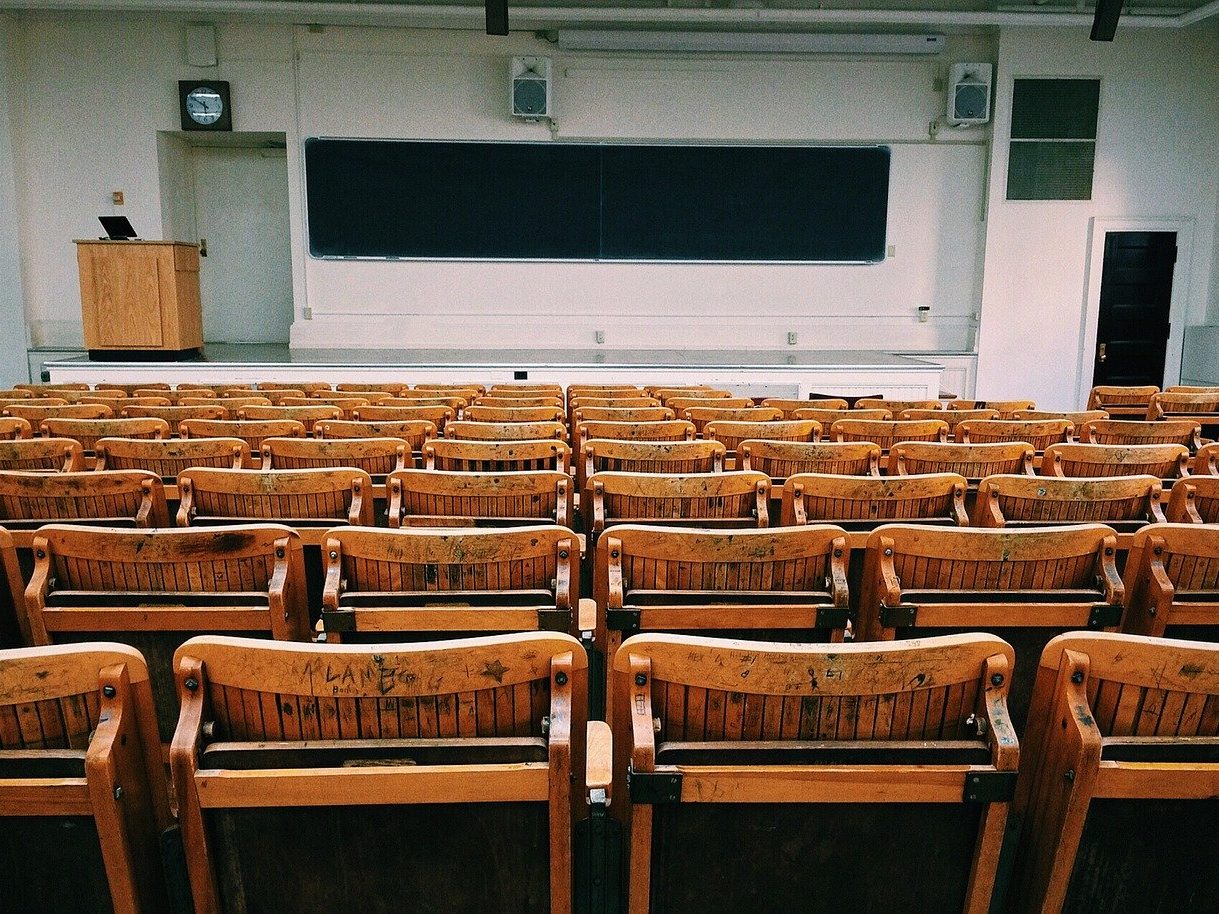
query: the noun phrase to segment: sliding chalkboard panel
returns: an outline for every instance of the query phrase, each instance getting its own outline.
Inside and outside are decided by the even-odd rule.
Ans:
[[[740,146],[617,144],[439,142],[310,139],[305,146],[308,229],[311,254],[321,257],[368,257],[573,260],[872,262],[884,259],[890,157],[888,147]]]
[[[570,144],[423,142],[311,139],[305,144],[309,247],[314,256],[348,256],[426,258],[586,259],[595,257],[598,246],[599,159],[597,146]]]

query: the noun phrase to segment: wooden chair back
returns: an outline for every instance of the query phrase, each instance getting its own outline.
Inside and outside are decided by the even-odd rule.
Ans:
[[[67,400],[56,398],[6,398],[0,400],[0,409],[7,413],[8,406],[35,406],[39,407],[52,406],[69,406]]]
[[[676,416],[670,408],[658,406],[623,407],[586,406],[583,401],[578,401],[578,405],[572,409],[571,422],[572,428],[586,421],[641,422],[672,421]]]
[[[1219,442],[1213,442],[1200,448],[1195,456],[1193,463],[1193,474],[1198,475],[1219,475]]]
[[[721,442],[729,452],[737,452],[745,440],[758,440],[800,442],[815,442],[820,439],[822,430],[820,424],[812,420],[737,421],[717,419],[707,423],[702,429],[703,438]]]
[[[324,420],[315,424],[313,431],[315,438],[326,439],[371,438],[396,438],[406,441],[413,453],[421,452],[426,442],[435,439],[438,433],[436,424],[427,420],[407,419],[409,420],[373,421]]]
[[[492,392],[486,395],[475,397],[470,406],[480,406],[492,409],[509,409],[550,408],[562,411],[564,407],[562,395],[541,395],[528,393],[512,394]]]
[[[1035,477],[1024,475],[992,475],[980,481],[973,519],[977,527],[1051,526],[1060,524],[1103,523],[1122,533],[1133,532],[1149,523],[1162,523],[1166,519],[1160,504],[1161,490],[1160,480],[1153,476],[1085,478]]]
[[[8,864],[0,875],[0,892],[6,911],[43,914],[71,911],[81,914],[147,914],[171,909],[160,857],[160,834],[173,825],[146,664],[137,651],[119,644],[97,643],[0,651],[0,753],[4,758],[4,778],[0,796],[0,854]]]
[[[48,382],[32,383],[23,382],[12,385],[17,389],[31,391],[36,396],[43,392],[58,391],[87,390],[91,389],[89,384],[78,382],[66,382],[52,383]]]
[[[854,409],[884,409],[895,415],[907,409],[918,409],[943,411],[944,407],[942,402],[938,399],[916,400],[906,400],[882,398],[863,398],[856,400]]]
[[[353,411],[353,421],[364,423],[408,423],[427,422],[434,426],[435,430],[432,437],[442,433],[446,424],[457,416],[453,407],[438,404],[432,405],[407,407],[378,405],[364,407]]]
[[[1166,519],[1175,523],[1206,524],[1219,524],[1219,476],[1197,475],[1175,482],[1171,489]]]
[[[1015,645],[1017,661],[1012,672],[1011,718],[1018,731],[1024,729],[1036,658],[1049,639],[1067,629],[1117,629],[1121,621],[1125,593],[1115,565],[1117,538],[1112,528],[1100,525],[1019,529],[957,529],[894,524],[877,528],[868,539],[859,604],[859,636],[871,641],[913,638],[957,632],[990,631]]]
[[[911,409],[903,410],[897,414],[897,419],[905,421],[916,421],[939,420],[947,423],[949,427],[949,438],[956,438],[958,434],[957,429],[962,422],[974,420],[1001,419],[1001,414],[996,410],[987,408],[970,410],[958,409],[939,410],[931,409]]]
[[[1065,420],[1071,423],[1078,429],[1088,422],[1111,418],[1106,410],[1091,410],[1069,411],[1021,410],[1015,412],[1012,417],[1017,420],[1045,420],[1054,419]]]
[[[178,403],[182,406],[222,406],[226,411],[226,419],[235,420],[240,409],[247,406],[269,406],[273,404],[269,398],[262,396],[225,396],[216,400],[198,399],[184,396]]]
[[[518,394],[546,394],[560,398],[565,394],[563,385],[555,383],[494,383],[484,392],[492,395],[503,396],[512,396]]]
[[[947,441],[949,425],[941,420],[908,421],[902,420],[893,421],[858,419],[841,419],[834,422],[829,429],[830,438],[835,441],[862,441],[875,443],[887,452],[894,444],[903,441]]]
[[[363,397],[347,396],[339,396],[320,394],[301,397],[281,397],[275,405],[282,407],[304,407],[327,406],[335,407],[341,411],[342,418],[350,420],[354,411],[359,408],[371,405],[371,401]]]
[[[50,524],[35,534],[35,569],[25,595],[28,624],[34,645],[93,640],[116,640],[138,649],[148,661],[162,742],[170,739],[178,712],[172,675],[172,653],[187,637],[202,632],[229,632],[285,640],[308,640],[310,633],[300,538],[283,526],[246,525],[217,530],[126,530]]]
[[[25,581],[12,535],[6,529],[0,528],[0,649],[27,646],[32,643],[27,624],[27,617],[24,605],[24,591]]]
[[[336,439],[302,438],[264,438],[261,453],[262,457],[261,468],[265,470],[279,470],[354,467],[362,470],[371,477],[380,476],[414,465],[410,445],[405,440],[392,438]]]
[[[1081,442],[1087,443],[1124,445],[1141,444],[1178,444],[1186,446],[1193,453],[1201,447],[1201,425],[1190,419],[1180,420],[1093,420],[1081,426]]]
[[[8,389],[0,390],[0,399],[13,400],[26,400],[34,398],[34,394],[31,390],[16,389]]]
[[[183,399],[189,399],[195,401],[202,399],[209,400],[217,400],[219,395],[216,390],[209,388],[183,389],[170,390],[151,388],[141,388],[134,391],[132,398],[137,399],[150,398],[154,397],[168,402],[160,405],[182,405]]]
[[[957,438],[964,443],[1026,442],[1039,452],[1056,443],[1072,442],[1075,435],[1075,426],[1065,418],[1044,420],[972,420],[960,423],[956,429]]]
[[[177,391],[198,390],[209,390],[222,397],[229,392],[254,392],[254,385],[250,383],[242,383],[227,382],[223,383],[179,383],[174,386]],[[152,389],[165,390],[169,389],[169,385],[165,384],[138,385]]]
[[[1157,420],[1169,417],[1196,417],[1205,424],[1212,425],[1219,423],[1219,389],[1213,388],[1204,392],[1162,392],[1154,394],[1151,399],[1146,418],[1150,420]]]
[[[590,504],[590,509],[582,508],[591,544],[609,526],[629,523],[642,523],[650,525],[728,528],[766,527],[770,523],[768,515],[770,480],[765,474],[745,471],[700,474],[653,474],[629,472],[596,472],[587,478],[585,496]]]
[[[294,420],[303,424],[307,433],[311,432],[315,424],[319,421],[345,419],[342,409],[336,406],[323,404],[318,405],[284,406],[250,406],[241,408],[237,414],[238,420]]]
[[[145,527],[163,527],[169,524],[163,484],[159,476],[141,471],[93,471],[49,474],[12,471],[2,471],[0,475],[0,522],[11,531],[32,531],[47,523],[58,521],[85,522],[106,526]],[[22,546],[29,543],[28,533],[22,538]]]
[[[586,488],[588,479],[595,473],[607,471],[661,474],[719,473],[723,471],[726,449],[722,443],[715,441],[625,441],[613,439],[591,439],[583,443],[577,481],[581,493]]]
[[[75,404],[85,402],[95,402],[99,400],[111,401],[117,399],[127,399],[127,395],[122,389],[103,389],[78,391],[72,390],[58,390],[53,392],[53,399],[62,400],[69,404]]]
[[[284,405],[286,400],[290,398],[298,399],[307,397],[308,391],[301,389],[292,389],[283,388],[279,389],[258,389],[255,393],[269,400],[272,406],[280,406]],[[226,397],[231,395],[226,393]]]
[[[84,452],[79,442],[71,438],[34,438],[0,442],[0,470],[8,470],[34,472],[79,472],[85,470]]]
[[[693,424],[685,420],[663,420],[665,421],[636,422],[584,421],[574,428],[574,437],[578,444],[594,439],[602,439],[632,441],[693,441],[697,435]]]
[[[306,392],[319,391],[327,391],[333,389],[330,383],[318,381],[258,381],[256,385],[258,390],[265,391],[302,390]]]
[[[1124,573],[1128,608],[1122,628],[1128,633],[1160,637],[1165,635],[1199,641],[1216,641],[1219,623],[1219,528],[1185,523],[1169,523],[1144,527],[1133,538]]]
[[[964,526],[969,523],[965,503],[967,479],[955,473],[937,473],[879,478],[867,476],[843,476],[803,473],[787,477],[782,492],[781,523],[785,527],[813,523],[833,523],[853,531],[865,531],[892,520]]]
[[[1073,632],[1053,639],[1041,653],[1014,806],[1022,826],[1011,901],[1024,911],[1186,911],[1206,909],[1219,891],[1219,873],[1204,863],[1219,851],[1213,816],[1213,779],[1217,726],[1212,708],[1219,702],[1219,647],[1182,641],[1100,633]]]
[[[110,407],[100,404],[90,404],[84,403],[60,405],[40,405],[34,400],[34,404],[16,403],[6,406],[3,411],[4,415],[22,418],[30,422],[32,427],[37,428],[49,418],[77,419],[100,419],[111,418],[114,414]]]
[[[374,404],[393,397],[393,393],[377,391],[349,391],[343,392],[315,391],[307,393],[306,400],[317,403],[325,403],[339,406],[345,410],[350,409],[349,400],[364,400],[366,404]],[[295,403],[285,403],[285,405],[303,405]]]
[[[108,406],[114,415],[119,415],[125,406],[162,406],[171,405],[167,398],[158,396],[120,397],[110,397],[96,396],[91,394],[82,396],[73,402],[85,404],[98,404]]]
[[[409,391],[410,396],[394,397],[383,401],[375,406],[367,409],[378,409],[401,408],[416,409],[442,407],[449,409],[456,418],[469,404],[466,398],[457,396],[449,396],[442,393],[430,393],[418,391]]]
[[[575,384],[567,386],[566,391],[569,402],[573,397],[589,396],[593,397],[616,398],[620,397],[627,398],[644,396],[644,387],[637,385]]]
[[[1014,399],[1010,400],[970,400],[957,398],[946,402],[945,409],[949,411],[964,411],[993,410],[1000,414],[999,418],[1006,419],[1013,419],[1018,411],[1036,410],[1036,403],[1031,400]]]
[[[660,400],[663,405],[672,406],[668,401],[675,399],[689,398],[706,399],[738,399],[734,393],[728,390],[712,388],[704,385],[695,385],[684,387],[664,387],[648,388],[648,394]],[[675,411],[680,412],[675,406]]]
[[[250,910],[373,910],[392,897],[429,898],[442,889],[446,909],[469,911],[570,911],[572,891],[573,816],[583,816],[586,660],[578,641],[559,633],[529,633],[413,645],[272,644],[220,637],[194,638],[179,649],[177,663],[182,712],[170,754],[195,911],[221,911],[223,898],[241,897]],[[290,708],[280,715],[249,715],[245,708]],[[324,780],[326,805],[318,806],[315,786]],[[276,855],[258,852],[276,834]]]
[[[413,526],[527,526],[545,522],[571,528],[574,509],[570,476],[564,472],[543,470],[499,473],[457,472],[433,470],[407,470],[394,473],[387,478],[388,522],[390,527]]]
[[[464,411],[463,418],[471,421],[501,423],[565,422],[567,412],[561,407],[549,406],[501,407],[475,404]]]
[[[935,473],[956,473],[967,478],[972,485],[984,477],[996,474],[1015,474],[1034,475],[1034,452],[1032,447],[1022,442],[1002,442],[982,444],[927,442],[899,442],[890,449],[888,467],[889,476]]]
[[[433,383],[417,384],[411,389],[410,393],[444,393],[465,398],[470,400],[487,392],[486,385],[474,382],[455,382],[453,383]]]
[[[143,470],[157,474],[164,480],[174,480],[182,472],[192,467],[213,467],[237,469],[252,467],[250,447],[243,439],[229,437],[191,439],[158,439],[102,438],[95,444],[96,470]]]
[[[577,612],[580,590],[581,543],[571,530],[558,526],[534,526],[505,529],[337,529],[328,534],[324,546],[327,566],[322,619],[328,642],[434,639],[517,631],[560,631],[578,636]]]
[[[204,438],[238,438],[246,442],[252,454],[260,452],[262,442],[269,437],[304,437],[306,433],[305,424],[296,420],[275,419],[271,420],[215,420],[191,419],[181,422],[178,427],[180,436],[185,439]]]
[[[397,396],[410,387],[407,383],[399,382],[368,382],[362,381],[358,382],[339,383],[334,385],[334,390],[341,393],[353,393],[372,392],[385,393]]]
[[[560,421],[532,422],[483,422],[456,420],[446,424],[444,431],[445,437],[460,439],[492,441],[558,439],[566,441],[567,436],[566,426]]]
[[[880,476],[880,446],[864,442],[792,442],[750,438],[738,445],[738,462],[741,469],[757,471],[768,475],[779,485],[790,476],[802,473],[822,473],[847,476]]]
[[[842,419],[859,420],[863,419],[883,421],[893,420],[893,413],[886,409],[853,410],[845,407],[839,408],[824,408],[815,406],[794,411],[794,418],[801,420],[812,420],[817,421],[827,430],[837,421]]]
[[[1160,389],[1156,386],[1129,386],[1101,385],[1091,388],[1086,407],[1089,410],[1103,409],[1114,417],[1147,418],[1151,399]]]
[[[558,438],[533,441],[475,441],[443,438],[430,441],[422,448],[424,469],[460,472],[494,473],[541,470],[559,471],[570,475],[572,471],[572,456],[570,447]]]
[[[300,528],[333,526],[338,522],[370,527],[375,519],[370,477],[365,471],[351,467],[290,470],[238,470],[196,467],[183,472],[178,477],[180,503],[176,522],[181,527],[238,523],[259,520],[273,521]]]
[[[783,414],[781,410],[769,407],[724,408],[716,407],[690,407],[681,412],[684,418],[694,424],[697,434],[702,435],[707,425],[712,422],[763,423],[775,422],[782,419]]]
[[[1161,479],[1175,479],[1188,474],[1189,450],[1185,446],[1176,444],[1156,445],[1056,444],[1048,447],[1042,459],[1041,475],[1085,477],[1151,475]]]
[[[769,397],[763,399],[760,405],[781,410],[783,421],[790,421],[796,419],[795,413],[797,410],[817,407],[826,408],[832,408],[824,405],[826,401],[814,401],[806,399],[800,399]],[[846,400],[836,401],[842,405],[836,408],[847,409]]]
[[[761,890],[774,911],[808,910],[824,897],[826,911],[987,911],[992,900],[1019,752],[1006,707],[1013,648],[993,636],[970,634],[895,644],[806,645],[728,640],[668,634],[640,634],[626,641],[613,658],[615,775],[632,784],[613,796],[629,829],[628,864],[630,911],[753,911]],[[879,880],[856,865],[879,854],[897,858]]]
[[[229,417],[228,409],[217,401],[215,405],[179,406],[128,406],[121,411],[120,416],[124,418],[156,418],[167,422],[171,428],[178,428],[182,422],[193,420],[223,420]]]
[[[741,409],[754,408],[755,404],[751,398],[745,397],[713,397],[692,396],[688,397],[669,397],[664,400],[664,406],[673,409],[678,417],[685,418],[686,410],[694,408],[731,409]]]
[[[42,423],[40,431],[43,436],[75,439],[85,452],[94,452],[98,440],[109,437],[117,437],[133,439],[162,439],[171,437],[171,426],[162,418],[143,418],[95,419],[79,419],[49,418]]]
[[[32,437],[33,433],[31,423],[24,418],[0,416],[0,440],[9,441]]]

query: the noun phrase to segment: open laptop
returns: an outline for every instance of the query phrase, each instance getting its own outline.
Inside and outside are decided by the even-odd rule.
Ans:
[[[137,239],[137,235],[127,217],[118,215],[98,216],[98,218],[107,234],[107,240],[125,241]]]

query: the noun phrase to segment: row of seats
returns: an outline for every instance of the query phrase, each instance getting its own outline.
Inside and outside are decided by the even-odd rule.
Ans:
[[[1219,725],[1219,646],[1094,632],[1071,632],[1051,640],[1023,673],[1034,681],[1028,725],[1021,738],[1009,722],[1008,698],[1022,662],[1004,639],[976,633],[886,644],[804,645],[641,633],[624,642],[611,662],[617,702],[610,724],[584,721],[588,660],[580,643],[563,634],[529,633],[455,641],[371,646],[284,644],[209,635],[184,641],[173,656],[179,712],[169,753],[175,805],[167,788],[148,667],[138,650],[106,641],[0,652],[0,846],[21,862],[19,878],[6,880],[5,909],[24,911],[367,911],[407,905],[416,910],[546,912],[658,912],[771,910],[1012,911],[1206,910],[1215,898],[1214,761]]]

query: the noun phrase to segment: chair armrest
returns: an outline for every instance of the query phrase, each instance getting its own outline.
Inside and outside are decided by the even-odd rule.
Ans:
[[[589,802],[608,802],[611,793],[613,756],[612,745],[612,733],[608,723],[601,721],[588,721],[587,728],[585,785]]]

